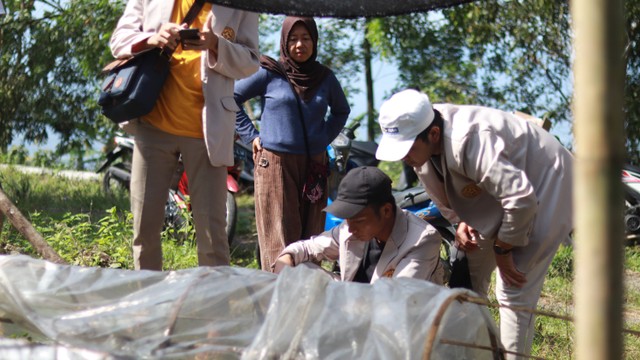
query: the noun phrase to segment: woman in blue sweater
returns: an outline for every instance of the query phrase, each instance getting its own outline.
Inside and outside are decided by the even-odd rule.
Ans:
[[[326,206],[327,196],[326,181],[308,196],[303,195],[303,188],[310,175],[327,167],[326,148],[342,129],[351,110],[342,88],[334,74],[330,69],[316,61],[318,33],[315,21],[307,17],[286,17],[282,26],[279,62],[263,55],[260,70],[249,78],[236,82],[235,89],[235,99],[239,106],[251,98],[262,97],[264,102],[259,132],[243,109],[237,113],[236,129],[243,141],[253,146],[256,223],[263,270],[270,271],[278,255],[289,244],[300,239],[306,239],[323,231],[325,219],[322,209]]]

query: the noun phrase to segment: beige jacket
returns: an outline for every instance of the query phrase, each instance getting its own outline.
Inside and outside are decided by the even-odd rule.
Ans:
[[[439,261],[441,237],[436,229],[410,212],[397,208],[395,222],[390,237],[387,241],[371,279],[371,283],[383,277],[408,277],[428,280],[437,284],[441,285],[443,280],[443,271]],[[352,281],[355,276],[364,256],[368,242],[353,238],[345,221],[332,229],[310,239],[295,242],[287,246],[280,255],[291,254],[296,265],[305,262],[319,262],[323,260],[334,261],[339,260],[342,281]]]
[[[210,161],[213,166],[233,166],[233,146],[235,127],[235,114],[239,109],[233,98],[234,84],[235,80],[247,77],[257,71],[259,67],[258,32],[258,14],[219,6],[214,4],[206,22],[211,31],[219,36],[217,58],[209,51],[202,51],[202,77],[205,105],[202,115],[204,133]],[[130,0],[113,33],[110,44],[113,55],[117,58],[132,56],[132,45],[133,45],[151,36],[165,23],[169,22],[174,2],[170,0]],[[125,124],[124,129],[131,133],[135,133],[137,119]]]
[[[506,112],[479,106],[460,106],[448,104],[435,104],[434,108],[440,112],[444,118],[442,163],[444,182],[439,180],[432,162],[428,161],[421,167],[415,169],[422,183],[443,214],[452,222],[464,221],[479,231],[483,240],[492,243],[497,238],[516,247],[513,254],[516,267],[521,271],[526,272],[541,259],[555,251],[560,243],[566,239],[572,228],[572,156],[553,135],[530,122]]]

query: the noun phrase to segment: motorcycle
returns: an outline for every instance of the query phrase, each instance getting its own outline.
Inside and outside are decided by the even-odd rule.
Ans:
[[[246,192],[252,194],[254,190],[254,172],[253,151],[251,146],[244,144],[238,137],[234,144],[234,167],[237,173],[235,177],[239,185],[239,192]]]
[[[134,146],[133,138],[118,134],[114,139],[116,146],[106,154],[106,159],[96,172],[100,173],[104,172],[102,183],[103,191],[107,194],[111,194],[118,189],[129,191],[131,175],[131,163]],[[244,189],[238,184],[245,184],[246,189],[253,187],[252,164],[250,173],[245,169],[246,147],[238,141],[234,144],[234,165],[227,168],[228,172],[227,179],[227,193],[226,197],[227,211],[226,217],[227,221],[226,231],[229,244],[233,242],[237,220],[237,205],[234,195]],[[181,161],[180,161],[172,182],[165,207],[165,228],[172,228],[178,234],[185,234],[181,231],[186,225],[188,220],[185,216],[190,210],[188,199],[189,194],[188,187],[188,180]]]
[[[103,190],[108,196],[118,189],[123,189],[128,191],[131,177],[131,164],[134,145],[133,138],[121,135],[116,135],[114,141],[116,146],[106,154],[105,160],[96,172],[100,173],[104,172],[102,183]]]
[[[343,134],[351,140],[351,145],[349,157],[358,166],[378,166],[379,162],[375,155],[378,144],[374,141],[365,141],[355,140],[355,131],[360,125],[359,121],[350,126],[343,128]],[[407,190],[414,186],[417,182],[417,176],[412,167],[402,162],[402,171],[398,180],[396,187],[397,190]]]
[[[622,181],[625,191],[625,215],[624,219],[627,242],[634,243],[640,239],[640,168],[629,164],[624,164],[622,172]]]
[[[358,166],[378,166],[379,162],[375,155],[378,144],[373,141],[361,141],[355,139],[355,131],[360,125],[360,121],[354,123],[349,127],[344,127],[341,133],[350,140],[349,158]]]

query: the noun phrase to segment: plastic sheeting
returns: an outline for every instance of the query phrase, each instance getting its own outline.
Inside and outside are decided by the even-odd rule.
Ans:
[[[117,358],[104,353],[58,345],[51,345],[30,343],[24,340],[8,339],[0,339],[0,359],[27,359],[48,360],[65,359],[72,360],[76,359],[81,360],[117,360]]]
[[[326,0],[322,1],[314,0],[208,0],[212,3],[255,12],[307,16],[350,18],[361,17],[376,17],[405,14],[413,12],[422,12],[439,9],[476,1],[478,0],[403,0],[399,1],[377,0],[352,0],[348,1],[338,0]]]
[[[29,348],[0,342],[0,358],[20,359],[30,351],[50,352],[47,358],[56,359],[62,348],[73,355],[72,359],[209,359],[373,359],[494,359],[498,354],[478,347],[495,347],[497,335],[495,324],[486,308],[456,299],[466,291],[448,289],[416,279],[381,279],[373,285],[337,282],[324,273],[303,267],[289,268],[278,276],[258,270],[230,267],[205,267],[169,272],[135,271],[58,265],[24,256],[0,256],[0,322],[10,322],[46,340],[42,346]],[[451,345],[451,342],[475,344],[476,347]]]

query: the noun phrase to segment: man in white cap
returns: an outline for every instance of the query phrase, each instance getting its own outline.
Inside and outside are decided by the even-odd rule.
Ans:
[[[448,104],[431,104],[427,95],[414,90],[405,90],[394,95],[381,106],[379,121],[382,131],[382,137],[376,155],[379,160],[394,161],[401,160],[414,167],[420,180],[444,216],[453,223],[459,222],[456,237],[456,246],[467,252],[473,289],[483,296],[487,295],[491,274],[497,265],[496,296],[501,305],[534,309],[539,298],[547,270],[559,246],[569,235],[572,229],[572,156],[552,135],[533,123],[506,112],[479,106],[463,106]],[[530,312],[515,311],[503,306],[500,310],[501,339],[509,358],[518,358],[512,353],[529,354],[533,339],[534,317]]]
[[[410,212],[400,209],[395,203],[391,188],[391,179],[378,168],[365,166],[350,170],[340,183],[336,200],[323,210],[346,220],[336,227],[310,239],[295,242],[287,246],[275,261],[274,272],[278,273],[286,266],[294,266],[304,263],[318,263],[323,260],[338,261],[341,269],[340,277],[341,281],[350,281],[372,283],[383,277],[408,277],[428,280],[440,285],[443,281],[443,271],[439,261],[441,237],[436,229]]]

